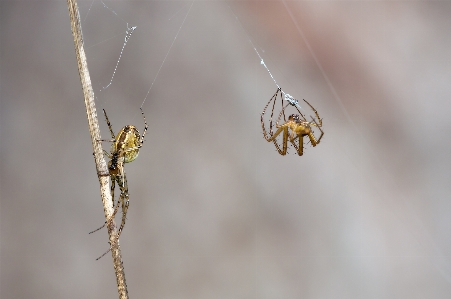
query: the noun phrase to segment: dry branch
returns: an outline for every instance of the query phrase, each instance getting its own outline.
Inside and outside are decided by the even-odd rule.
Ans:
[[[109,181],[109,174],[106,162],[104,158],[101,142],[96,141],[101,139],[94,99],[94,93],[92,87],[85,54],[83,44],[83,40],[78,7],[76,0],[67,0],[69,11],[72,31],[74,39],[75,49],[79,72],[84,96],[91,139],[93,147],[97,173],[100,184],[101,195],[104,207],[105,218],[109,221],[107,226],[116,276],[119,296],[120,299],[124,299],[128,298],[128,294],[119,242],[117,238],[117,229],[113,218],[111,220],[113,213],[113,202],[111,197]]]

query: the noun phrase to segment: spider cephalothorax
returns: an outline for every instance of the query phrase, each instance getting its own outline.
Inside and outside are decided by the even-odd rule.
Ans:
[[[261,120],[264,137],[268,142],[272,142],[275,144],[276,148],[281,155],[286,155],[287,151],[288,141],[289,139],[297,151],[299,156],[303,156],[303,137],[308,136],[312,145],[315,146],[319,143],[324,133],[321,128],[322,126],[322,120],[319,116],[318,112],[305,100],[304,101],[314,112],[318,121],[316,121],[312,116],[312,121],[309,122],[297,107],[297,102],[288,101],[288,104],[284,105],[284,100],[280,87],[265,107],[261,115]],[[277,132],[273,132],[273,118],[275,103],[280,92],[281,102],[282,100],[282,109],[278,117],[276,124]],[[267,108],[270,104],[273,100],[272,110],[270,119],[269,134],[267,134],[263,118]],[[286,119],[285,114],[285,110],[289,105],[295,106],[299,114],[292,114]],[[316,140],[311,127],[317,127],[321,133],[320,137]],[[283,137],[282,150],[276,140],[278,135],[283,132]],[[284,124],[278,125],[283,115]],[[295,143],[296,139],[299,139],[297,144]]]
[[[137,158],[139,151],[143,144],[145,135],[148,127],[144,113],[141,108],[142,115],[144,119],[145,127],[141,136],[139,132],[135,126],[131,125],[124,126],[116,136],[113,131],[105,110],[103,110],[112,138],[112,140],[98,140],[101,141],[105,141],[112,142],[110,153],[104,151],[104,154],[110,159],[108,163],[108,168],[111,181],[111,192],[113,203],[115,207],[111,220],[113,219],[117,212],[120,204],[122,205],[122,221],[118,233],[118,239],[125,224],[127,211],[129,204],[129,199],[128,186],[126,176],[124,169],[124,163],[128,163],[133,161]],[[114,191],[116,181],[118,185],[121,193],[116,205],[114,202]]]
[[[295,123],[300,123],[300,119],[299,115],[295,114],[291,114],[288,119],[297,122]]]
[[[111,175],[118,175],[120,171],[118,165],[119,167],[119,153],[115,152],[115,153],[111,155],[111,159],[108,163],[108,168],[110,176]],[[121,165],[123,162],[122,160]]]

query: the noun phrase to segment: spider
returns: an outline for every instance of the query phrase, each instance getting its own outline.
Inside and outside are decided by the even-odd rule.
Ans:
[[[324,134],[321,128],[322,126],[322,120],[314,107],[304,100],[310,107],[315,112],[318,123],[311,115],[312,121],[309,122],[297,107],[297,101],[293,99],[288,99],[288,104],[284,105],[284,101],[281,88],[280,87],[266,105],[261,115],[261,121],[264,137],[268,142],[272,141],[275,145],[278,152],[282,155],[286,155],[287,151],[287,147],[288,139],[293,144],[299,156],[303,156],[303,137],[308,136],[314,148],[319,143]],[[282,109],[278,117],[276,124],[277,131],[273,133],[273,117],[275,104],[279,93],[282,101]],[[269,134],[266,132],[263,117],[272,100],[273,101],[269,129]],[[285,110],[288,105],[295,106],[299,114],[292,114],[289,116],[287,121],[285,114]],[[312,130],[313,126],[319,128],[321,134],[317,141]],[[283,132],[283,145],[282,150],[277,142],[276,137]],[[278,125],[283,115],[284,124]],[[294,143],[298,137],[299,139],[298,144]]]
[[[112,127],[105,110],[103,110],[106,121],[112,137],[112,140],[97,140],[100,141],[112,142],[110,153],[104,150],[104,153],[110,160],[108,164],[109,175],[111,179],[111,193],[114,207],[114,195],[115,183],[117,182],[121,193],[111,218],[112,220],[117,213],[120,203],[122,206],[122,221],[119,229],[117,239],[120,235],[125,225],[127,211],[129,206],[129,199],[128,186],[125,172],[124,171],[124,163],[128,163],[134,161],[137,157],[144,142],[144,137],[147,131],[148,127],[143,110],[140,107],[144,120],[145,127],[142,136],[134,125],[128,125],[122,128],[119,133],[115,137]],[[89,233],[90,234],[99,230],[105,226],[107,222],[105,222],[103,226]]]

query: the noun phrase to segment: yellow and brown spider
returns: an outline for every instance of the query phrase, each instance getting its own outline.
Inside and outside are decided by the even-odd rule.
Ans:
[[[118,233],[118,239],[125,225],[127,211],[129,206],[129,199],[128,186],[126,176],[124,169],[124,163],[128,163],[134,161],[137,157],[144,142],[144,138],[147,131],[148,127],[144,113],[141,107],[141,112],[143,116],[145,125],[142,136],[134,125],[128,125],[122,128],[119,133],[115,137],[112,127],[105,110],[103,110],[106,121],[112,137],[112,140],[98,140],[101,141],[112,142],[110,153],[104,150],[104,154],[110,159],[108,163],[108,169],[111,180],[111,194],[113,202],[114,212],[110,219],[113,219],[117,212],[120,204],[122,205],[122,221]],[[114,203],[114,191],[116,181],[121,193],[116,205]],[[89,233],[92,233],[102,228],[106,225],[106,221],[103,226]]]
[[[304,100],[314,112],[318,121],[318,123],[311,115],[312,121],[308,121],[298,108],[296,100],[292,99],[289,95],[285,95],[287,98],[288,104],[284,105],[284,99],[281,88],[279,88],[266,105],[261,115],[261,121],[264,137],[268,142],[272,142],[274,143],[279,154],[286,155],[287,152],[288,140],[293,144],[299,156],[303,156],[303,137],[308,136],[313,147],[320,143],[320,141],[324,134],[321,128],[322,126],[322,120],[314,107]],[[277,131],[273,133],[273,117],[275,105],[279,92],[282,105],[282,109],[277,119],[276,125]],[[266,131],[264,121],[264,115],[271,102],[273,102],[270,119],[269,134]],[[288,105],[293,105],[300,114],[291,114],[286,120],[285,111]],[[320,137],[316,140],[311,127],[317,127],[321,133]],[[282,150],[276,140],[278,135],[283,132],[283,137]],[[283,115],[284,124],[278,125]],[[298,144],[294,143],[298,138]]]

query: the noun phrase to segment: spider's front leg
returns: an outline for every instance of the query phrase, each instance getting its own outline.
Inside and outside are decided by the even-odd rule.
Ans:
[[[290,141],[293,145],[297,151],[299,156],[302,156],[303,154],[303,135],[296,135],[294,133],[292,134],[296,136],[294,138],[290,138]],[[298,144],[297,146],[295,142],[297,138],[299,138]]]
[[[110,132],[113,139],[114,140],[116,138],[114,133],[110,122],[106,113],[105,109],[103,109],[103,111],[108,127]]]
[[[269,142],[273,141],[276,146],[276,148],[281,155],[286,155],[287,151],[288,133],[288,127],[287,125],[283,125],[279,127],[279,128],[276,132],[268,141]],[[277,143],[276,138],[282,131],[283,133],[283,149],[281,150]]]

